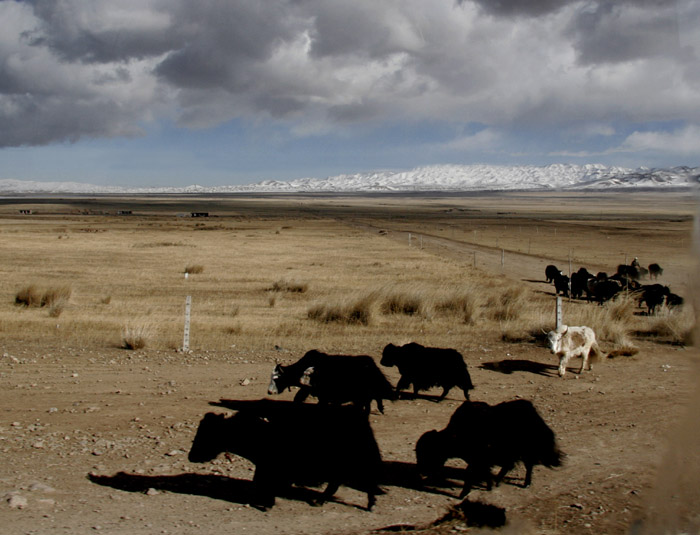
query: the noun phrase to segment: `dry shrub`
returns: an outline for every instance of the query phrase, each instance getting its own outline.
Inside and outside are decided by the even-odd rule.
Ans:
[[[64,287],[51,288],[45,291],[42,296],[41,301],[41,306],[51,306],[55,303],[59,301],[67,302],[72,294],[72,289],[68,286],[62,286]]]
[[[281,280],[274,282],[270,290],[274,292],[301,293],[307,292],[308,288],[308,284],[306,283],[292,281]]]
[[[152,336],[152,330],[151,326],[145,323],[140,324],[127,324],[122,330],[122,347],[131,350],[136,350],[144,348],[149,340]]]
[[[189,265],[185,267],[184,273],[189,274],[201,274],[204,270],[204,266],[199,264],[192,264],[194,265]]]
[[[42,298],[40,293],[36,286],[31,284],[25,287],[24,287],[18,291],[15,297],[15,304],[22,305],[29,307],[37,307],[41,305]]]
[[[369,325],[372,315],[372,306],[375,300],[371,295],[350,303],[332,304],[318,304],[309,309],[307,313],[307,318],[323,323],[332,323]]]
[[[101,303],[107,305],[111,303],[111,296],[106,296],[100,300]]]

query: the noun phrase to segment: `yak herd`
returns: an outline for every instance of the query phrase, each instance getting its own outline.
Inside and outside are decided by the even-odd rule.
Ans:
[[[652,263],[647,268],[641,267],[636,257],[631,264],[619,264],[614,275],[608,276],[607,272],[599,272],[593,276],[585,267],[581,267],[569,277],[554,265],[548,265],[545,269],[546,282],[554,284],[555,294],[574,299],[583,299],[584,295],[589,302],[595,302],[602,304],[625,292],[636,299],[640,307],[646,307],[648,316],[656,313],[658,307],[665,305],[670,308],[681,306],[684,298],[672,292],[668,286],[651,282],[663,274],[663,269],[658,263]],[[648,280],[649,284],[642,284],[643,280]]]
[[[411,343],[401,346],[389,344],[384,348],[380,362],[381,366],[398,368],[400,379],[394,388],[370,355],[331,355],[315,350],[309,351],[295,363],[285,366],[277,364],[272,372],[267,394],[274,395],[292,388],[298,389],[292,402],[279,402],[263,399],[241,408],[231,417],[209,412],[201,421],[188,457],[191,462],[208,462],[226,451],[245,458],[255,464],[251,505],[264,510],[274,505],[276,496],[286,495],[294,489],[327,484],[323,492],[306,498],[311,504],[320,504],[332,498],[341,484],[367,493],[367,510],[371,510],[381,489],[383,461],[368,418],[373,400],[383,414],[383,400],[397,401],[407,396],[403,391],[411,387],[414,396],[433,387],[442,387],[442,393],[435,399],[438,403],[455,387],[462,390],[465,400],[453,414],[445,429],[428,431],[417,440],[415,480],[420,487],[445,477],[444,466],[448,459],[462,459],[467,463],[461,497],[466,496],[474,485],[483,484],[489,490],[520,462],[526,467],[524,486],[531,485],[533,466],[558,467],[564,457],[557,445],[555,436],[529,400],[507,401],[493,406],[470,400],[469,393],[474,387],[463,356],[454,349],[434,348]],[[318,404],[304,403],[310,396],[317,398]],[[494,476],[491,470],[500,466],[500,471]]]
[[[400,378],[394,387],[370,355],[331,355],[312,349],[293,364],[274,366],[267,393],[273,395],[295,388],[294,402],[275,402],[264,399],[242,408],[232,417],[210,413],[201,420],[188,458],[192,462],[208,462],[227,451],[255,463],[251,504],[262,509],[273,507],[276,496],[285,495],[292,489],[326,484],[324,491],[307,498],[310,503],[319,504],[331,499],[341,484],[367,493],[367,509],[371,510],[381,489],[383,461],[368,418],[373,403],[384,414],[384,400],[396,401],[405,397],[404,391],[411,388],[414,396],[437,386],[443,390],[435,399],[439,403],[455,387],[462,390],[465,400],[452,415],[445,429],[427,431],[415,443],[417,481],[423,485],[445,476],[445,463],[450,459],[461,459],[467,464],[460,498],[465,497],[475,485],[482,484],[489,490],[500,482],[520,462],[525,468],[524,487],[531,485],[533,466],[559,467],[563,459],[554,434],[530,401],[521,399],[492,405],[470,400],[470,392],[474,387],[463,356],[454,349],[429,347],[411,343],[401,346],[388,344],[383,350],[379,365],[398,368]],[[664,271],[657,263],[642,269],[636,257],[630,265],[620,265],[612,277],[602,272],[592,276],[583,266],[569,278],[553,265],[546,266],[546,282],[553,283],[557,295],[604,303],[624,291],[631,295],[653,315],[660,305],[671,307],[682,305],[683,299],[659,283],[641,284],[642,279],[656,280]],[[582,356],[580,374],[600,352],[592,328],[561,325],[546,335],[549,349],[559,357],[559,375],[564,376],[569,358]],[[318,404],[303,403],[310,397],[317,398]],[[495,475],[491,470],[501,467]]]

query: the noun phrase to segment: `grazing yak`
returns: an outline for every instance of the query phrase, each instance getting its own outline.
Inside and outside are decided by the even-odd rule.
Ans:
[[[555,266],[553,265],[547,265],[545,269],[546,282],[549,283],[553,282],[557,276],[558,276],[563,273]]]
[[[396,396],[393,385],[386,378],[379,368],[372,361],[372,365],[364,366],[355,366],[336,365],[333,359],[327,359],[318,365],[307,368],[303,373],[299,382],[304,387],[308,387],[311,395],[318,398],[320,404],[340,404],[350,402],[362,408],[366,413],[370,412],[372,399],[376,400],[379,412],[384,413],[383,399],[395,400]]]
[[[552,353],[559,356],[559,365],[558,372],[560,377],[564,376],[566,372],[566,365],[571,358],[578,356],[582,356],[582,363],[578,374],[581,374],[587,364],[589,370],[592,369],[591,360],[600,355],[600,350],[596,340],[595,333],[591,328],[586,326],[570,327],[562,324],[558,329],[551,331],[547,333],[547,340],[548,346]]]
[[[658,279],[659,276],[663,275],[663,268],[657,263],[653,263],[648,266],[648,270],[650,279]]]
[[[589,302],[594,300],[601,304],[611,299],[623,289],[617,281],[609,278],[597,278],[595,279],[589,279],[587,284],[586,291],[587,298]]]
[[[463,391],[465,399],[469,399],[468,391],[474,388],[465,362],[462,355],[454,349],[425,347],[417,343],[411,343],[399,346],[389,343],[383,350],[380,364],[387,367],[397,366],[401,376],[396,387],[397,395],[404,389],[412,385],[414,394],[437,386],[442,387],[443,391],[438,401],[443,400],[453,387],[458,387]]]
[[[638,303],[641,308],[645,304],[647,308],[647,314],[651,315],[655,314],[658,307],[664,304],[671,292],[668,287],[660,284],[653,284],[651,285],[646,285],[641,287],[640,290],[641,295]]]
[[[293,386],[298,386],[299,390],[293,400],[300,402],[305,401],[310,395],[317,398],[321,404],[337,404],[352,402],[369,412],[372,399],[376,400],[379,411],[383,412],[383,399],[395,399],[393,388],[371,356],[329,355],[316,350],[311,350],[295,363],[288,366],[276,365],[271,375],[271,379],[267,394],[276,395]],[[316,379],[309,385],[300,383],[305,371],[310,368],[314,369]]]
[[[274,506],[276,496],[282,495],[293,485],[315,487],[327,482],[325,490],[314,503],[321,504],[331,499],[341,484],[367,493],[367,509],[371,510],[376,501],[376,495],[382,493],[379,487],[379,479],[382,466],[381,454],[367,418],[358,408],[350,406],[328,406],[288,403],[277,410],[270,404],[268,410],[241,410],[231,417],[213,413],[206,414],[200,423],[188,457],[190,462],[201,463],[210,461],[225,451],[250,460],[255,466],[251,505],[265,509]]]
[[[593,275],[589,273],[585,267],[580,267],[578,271],[572,274],[570,283],[571,289],[571,296],[576,299],[580,299],[587,290],[588,281],[594,279]]]
[[[434,430],[424,433],[417,442],[415,449],[418,469],[423,475],[436,476],[449,458],[460,458],[468,464],[463,488],[459,498],[465,497],[476,482],[485,482],[489,491],[494,481],[497,486],[509,471],[520,461],[525,465],[526,471],[523,487],[531,485],[533,468],[536,464],[554,468],[562,464],[563,455],[557,445],[555,435],[540,416],[531,402],[527,400],[513,400],[491,406],[485,403],[466,401],[453,414],[446,428],[440,431]],[[495,466],[500,466],[501,470],[494,479],[491,469]]]
[[[555,290],[555,295],[559,295],[561,292],[565,298],[569,296],[570,283],[569,276],[562,274],[557,275],[554,280]]]

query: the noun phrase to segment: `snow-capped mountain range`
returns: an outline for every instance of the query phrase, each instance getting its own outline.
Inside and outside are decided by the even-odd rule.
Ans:
[[[693,188],[700,184],[700,167],[676,167],[664,169],[648,168],[634,169],[593,164],[583,165],[554,164],[546,166],[448,165],[437,165],[421,167],[406,171],[382,171],[341,175],[325,178],[306,178],[287,181],[269,180],[247,185],[215,186],[192,185],[184,187],[123,187],[94,185],[75,182],[42,182],[5,179],[0,181],[0,194],[140,194],[235,193],[244,192],[259,193],[332,192],[440,192],[524,190],[592,190],[640,188]]]

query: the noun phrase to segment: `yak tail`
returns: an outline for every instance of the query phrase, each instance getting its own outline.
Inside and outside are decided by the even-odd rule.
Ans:
[[[597,342],[597,341],[593,343],[589,352],[589,359],[592,361],[598,361],[603,355],[601,350]]]
[[[558,467],[562,466],[565,456],[565,455],[555,444],[554,447],[543,457],[542,462],[543,465],[549,468]]]

